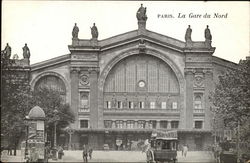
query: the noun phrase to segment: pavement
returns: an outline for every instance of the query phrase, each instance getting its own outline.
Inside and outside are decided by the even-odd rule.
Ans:
[[[105,162],[110,162],[108,163],[115,162],[134,162],[138,163],[142,162],[145,163],[146,161],[146,154],[141,152],[142,151],[93,151],[93,155],[91,160],[88,159],[88,162],[100,162],[98,163]],[[181,157],[181,152],[177,152],[178,163],[214,163],[214,161],[212,153],[207,151],[189,151],[186,157],[182,156]],[[51,160],[50,158],[49,162],[83,162],[82,155],[82,151],[78,150],[74,151],[66,151],[65,149],[63,159],[59,160]],[[16,156],[11,156],[4,154],[2,154],[1,159],[2,162],[23,162],[23,158],[20,151],[18,151]]]

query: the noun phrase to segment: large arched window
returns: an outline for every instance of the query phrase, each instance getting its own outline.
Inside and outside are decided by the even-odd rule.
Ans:
[[[117,63],[110,71],[105,80],[104,89],[104,109],[163,109],[172,109],[170,104],[171,100],[176,102],[176,107],[179,100],[180,91],[180,87],[179,82],[176,75],[170,66],[165,62],[157,57],[145,54],[138,54],[125,58]]]
[[[52,75],[47,75],[42,77],[35,83],[35,85],[34,89],[37,90],[41,88],[49,88],[54,90],[59,91],[61,96],[65,103],[66,99],[66,87],[63,81],[63,80],[56,76]]]

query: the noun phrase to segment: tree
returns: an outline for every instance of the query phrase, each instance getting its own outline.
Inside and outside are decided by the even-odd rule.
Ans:
[[[41,87],[38,90],[34,90],[32,93],[31,106],[35,106],[37,105],[41,107],[44,111],[46,116],[45,119],[45,130],[47,131],[47,135],[48,139],[52,142],[54,128],[53,127],[56,122],[58,124],[57,129],[59,132],[61,128],[64,128],[70,124],[68,123],[74,122],[75,117],[73,113],[70,108],[69,104],[66,104],[62,97],[61,96],[59,91],[46,86]],[[59,113],[55,114],[54,110],[55,112],[56,109]]]
[[[15,64],[15,60],[13,60],[6,56],[6,52],[1,50],[1,144],[5,142],[5,146],[10,146],[15,149],[14,154],[16,154],[16,149],[20,141],[25,134],[25,129],[24,118],[29,112],[31,108],[37,105],[44,109],[46,116],[45,122],[48,135],[52,135],[52,126],[55,122],[56,118],[53,112],[56,108],[58,111],[57,115],[59,124],[57,125],[59,130],[63,127],[66,127],[69,123],[74,121],[74,116],[70,109],[69,105],[65,103],[61,97],[59,92],[55,90],[47,88],[42,88],[38,90],[32,91],[30,90],[29,79],[30,68],[28,64],[25,68],[19,66]]]
[[[250,60],[248,59],[246,60],[241,60],[238,65],[238,69],[229,69],[223,75],[219,76],[219,83],[216,85],[214,93],[211,94],[210,98],[213,103],[215,107],[212,108],[212,112],[216,115],[216,121],[224,121],[224,127],[228,127],[232,129],[236,128],[238,124],[241,126],[240,137],[245,140],[250,138],[250,125],[249,121],[250,117]]]
[[[28,111],[27,103],[29,96],[29,84],[28,77],[27,73],[29,72],[29,67],[28,69],[15,67],[15,62],[8,57],[6,57],[6,51],[1,51],[1,141],[2,145],[10,147],[15,149],[13,154],[16,155],[16,149],[20,139],[24,135],[23,133],[25,125],[24,124],[23,119],[25,115]]]

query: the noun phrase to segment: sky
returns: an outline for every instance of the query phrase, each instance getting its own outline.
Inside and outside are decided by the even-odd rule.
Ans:
[[[107,38],[134,30],[138,28],[137,24],[136,13],[142,2],[147,9],[147,14],[148,18],[146,28],[151,31],[184,41],[185,32],[188,25],[191,25],[192,31],[192,41],[204,41],[204,30],[208,24],[213,37],[212,42],[212,46],[217,47],[213,55],[233,62],[238,63],[240,59],[244,59],[250,54],[250,33],[249,28],[250,16],[250,2],[190,2],[168,1],[24,1],[20,0],[16,1],[12,1],[2,0],[2,8],[1,49],[5,49],[4,48],[8,42],[12,49],[12,55],[17,54],[22,58],[22,48],[26,42],[31,52],[31,64],[47,60],[62,55],[69,54],[68,46],[72,41],[72,30],[75,22],[80,29],[79,34],[79,39],[91,39],[91,33],[90,28],[95,22],[99,32],[99,40]],[[215,15],[224,15],[224,17],[215,17]],[[205,17],[210,14],[210,18]]]

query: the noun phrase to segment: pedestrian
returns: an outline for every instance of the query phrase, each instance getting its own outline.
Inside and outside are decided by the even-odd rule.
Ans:
[[[89,159],[92,159],[92,156],[93,150],[90,146],[89,151]]]
[[[88,155],[88,151],[86,146],[84,144],[83,147],[83,162],[87,163],[89,161],[87,159]]]
[[[62,146],[59,146],[58,151],[58,159],[62,159],[62,157],[64,154]]]
[[[187,144],[186,143],[183,147],[183,152],[185,158],[187,156],[188,148]]]
[[[183,149],[184,145],[181,145],[181,149],[182,155],[183,157],[184,151],[184,147]]]

